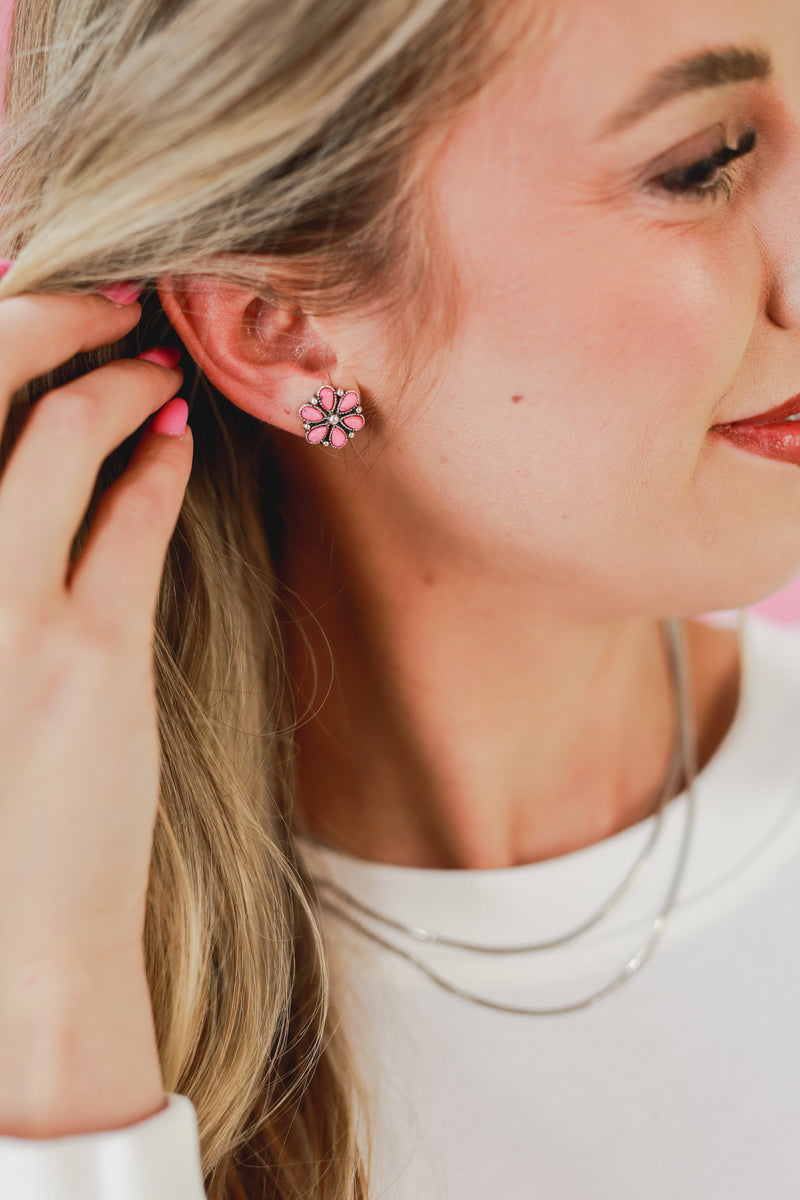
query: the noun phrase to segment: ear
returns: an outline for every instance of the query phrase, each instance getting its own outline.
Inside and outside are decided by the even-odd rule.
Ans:
[[[330,375],[338,359],[324,338],[321,328],[300,312],[278,307],[245,290],[212,277],[193,276],[178,281],[166,276],[158,280],[158,291],[163,309],[189,353],[215,387],[230,400],[259,419],[302,437],[306,433],[297,410],[325,383],[335,383]],[[335,387],[356,387],[354,380],[336,378]]]

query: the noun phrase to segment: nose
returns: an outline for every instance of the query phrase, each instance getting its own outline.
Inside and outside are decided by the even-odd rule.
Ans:
[[[787,329],[800,329],[800,116],[791,122],[791,137],[785,144],[781,159],[771,174],[769,187],[764,189],[759,232],[759,237],[766,260],[767,278],[766,310],[769,317],[777,326]]]
[[[777,325],[785,329],[800,328],[800,246],[794,258],[783,262],[772,273],[767,300],[767,312],[771,320]],[[796,221],[800,231],[800,210]]]

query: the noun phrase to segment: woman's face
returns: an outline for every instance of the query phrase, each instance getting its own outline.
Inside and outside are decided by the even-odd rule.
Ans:
[[[559,0],[560,27],[549,49],[503,91],[488,94],[460,120],[434,161],[430,179],[437,216],[461,274],[465,308],[459,336],[425,403],[384,413],[386,438],[372,470],[395,515],[475,563],[489,562],[497,572],[526,573],[566,610],[601,616],[689,614],[748,604],[779,588],[800,569],[800,466],[755,455],[712,433],[712,426],[763,412],[800,393],[800,7],[792,0]],[[628,109],[651,76],[677,60],[740,47],[740,77],[758,66],[755,51],[772,57],[772,76],[699,87],[667,102],[617,132],[604,132],[620,109]],[[750,129],[757,135],[753,151],[729,163],[729,192],[720,168],[697,172],[701,191],[682,195],[658,185],[660,177],[739,144]]]

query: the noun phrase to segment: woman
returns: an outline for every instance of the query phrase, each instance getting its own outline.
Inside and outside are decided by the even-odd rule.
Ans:
[[[15,1198],[365,1198],[788,1196],[797,1194],[795,1043],[800,834],[794,719],[800,692],[800,633],[701,615],[746,607],[783,586],[800,568],[800,427],[783,418],[800,411],[800,25],[794,1],[527,0],[510,6],[475,0],[225,0],[44,0],[16,11],[8,62],[2,188],[7,271],[0,286],[4,437],[0,459],[0,954],[0,1172]],[[131,281],[142,302],[117,306],[97,293],[114,280]]]

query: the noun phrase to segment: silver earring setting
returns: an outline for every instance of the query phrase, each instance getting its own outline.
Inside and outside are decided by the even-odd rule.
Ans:
[[[359,394],[354,390],[335,389],[328,384],[320,387],[316,395],[298,409],[306,431],[305,438],[308,443],[342,448],[365,424]]]

